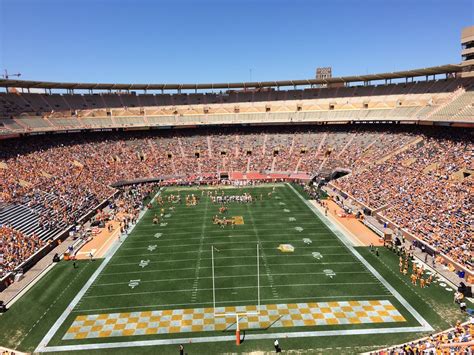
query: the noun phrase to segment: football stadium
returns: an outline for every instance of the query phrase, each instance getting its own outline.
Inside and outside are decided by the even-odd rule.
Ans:
[[[0,349],[3,354],[47,353],[102,354],[324,354],[474,354],[474,239],[474,25],[456,29],[459,62],[391,71],[337,76],[332,66],[318,67],[307,79],[180,83],[84,82],[79,71],[70,73],[73,81],[23,79],[23,74],[5,71],[0,83]]]

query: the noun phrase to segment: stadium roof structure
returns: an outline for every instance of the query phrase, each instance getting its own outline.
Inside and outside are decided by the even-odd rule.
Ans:
[[[368,82],[380,80],[387,80],[445,74],[450,74],[460,72],[462,67],[458,64],[449,64],[439,66],[417,69],[402,71],[384,73],[353,76],[337,77],[322,79],[307,79],[275,81],[253,82],[215,83],[175,84],[123,84],[115,83],[68,83],[39,81],[0,79],[0,87],[8,88],[39,89],[91,90],[175,90],[226,89],[269,88],[273,87],[304,86],[341,83],[362,82]]]

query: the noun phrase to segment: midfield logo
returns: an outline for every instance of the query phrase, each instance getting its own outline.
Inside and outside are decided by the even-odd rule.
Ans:
[[[157,245],[150,245],[146,248],[150,251],[154,251],[157,247]]]
[[[139,266],[143,268],[149,265],[150,261],[151,260],[141,260],[139,264]]]
[[[135,279],[137,280],[130,280],[129,284],[128,285],[129,287],[133,289],[139,285],[141,281],[140,279]]]

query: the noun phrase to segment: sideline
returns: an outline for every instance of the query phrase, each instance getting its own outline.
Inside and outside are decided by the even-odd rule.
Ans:
[[[348,241],[340,229],[329,220],[300,195],[292,186],[287,184],[293,191],[310,209],[341,241],[353,254],[391,293],[412,315],[422,325],[413,327],[383,328],[354,329],[348,330],[313,331],[291,332],[287,332],[264,334],[247,334],[245,339],[252,340],[283,338],[318,337],[331,336],[373,334],[385,334],[432,331],[433,329],[425,319],[392,287],[353,247]],[[51,329],[42,341],[43,345],[38,346],[35,352],[50,352],[107,349],[164,345],[173,345],[187,343],[199,343],[218,342],[235,341],[235,335],[227,336],[216,336],[185,338],[146,340],[138,341],[87,344],[52,346],[48,347],[47,344],[55,333],[64,320],[60,322],[58,318],[59,325],[55,331]],[[69,308],[65,311],[66,317],[72,312],[72,308]],[[115,251],[104,261],[103,265],[109,262],[111,257]],[[91,285],[84,285],[85,292]],[[47,337],[52,332],[48,339]]]
[[[390,292],[412,315],[422,326],[423,331],[431,331],[435,330],[431,326],[401,295],[391,284],[387,282],[371,264],[352,246],[350,242],[341,230],[317,209],[309,202],[300,195],[292,186],[288,184],[290,188],[320,219],[341,241],[349,250]]]
[[[42,352],[79,351],[77,350],[97,350],[106,349],[165,345],[174,345],[190,343],[201,343],[218,342],[235,341],[235,335],[229,336],[214,336],[206,337],[184,338],[155,340],[105,343],[87,344],[60,346],[53,346],[42,349]],[[307,337],[315,337],[336,336],[349,335],[380,334],[386,334],[412,332],[420,332],[425,330],[424,327],[405,327],[403,328],[381,328],[365,329],[343,330],[319,331],[295,332],[286,332],[266,334],[246,334],[246,340],[281,339]]]
[[[25,294],[35,285],[57,264],[53,262],[39,274],[34,278],[32,282],[28,283],[28,285],[21,290],[16,296],[7,303],[5,304],[9,310],[10,306],[11,307]]]
[[[106,253],[106,257],[105,259],[71,302],[64,311],[40,342],[34,352],[45,352],[48,348],[47,346],[60,327],[89,289],[110,261],[122,244],[121,240],[117,240]],[[139,223],[148,210],[146,206],[142,212],[141,211],[137,221],[125,235],[123,240],[127,239],[130,234]],[[150,202],[153,202],[157,196],[161,193],[162,189],[160,189]]]
[[[341,220],[335,215],[333,213],[330,207],[328,212],[327,217],[333,224],[337,224],[340,228],[344,230],[344,234],[350,241],[353,246],[369,246],[371,242],[378,247],[383,245],[378,236],[377,236],[376,240],[370,240],[370,242],[363,239],[369,239],[369,236],[366,235],[365,238],[363,236],[359,237],[356,232],[357,231],[352,230],[350,225],[345,225],[342,220]],[[325,209],[318,205],[316,200],[309,200],[309,202],[323,214]],[[353,221],[357,223],[362,223],[359,221],[355,220]],[[369,229],[365,225],[361,225],[366,229]],[[369,234],[374,232],[370,231]],[[341,207],[335,205],[339,208]],[[354,228],[354,226],[351,227]]]

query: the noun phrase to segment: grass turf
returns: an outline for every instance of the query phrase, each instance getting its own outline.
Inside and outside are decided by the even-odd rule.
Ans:
[[[57,264],[36,284],[5,313],[0,316],[0,345],[10,348],[19,349],[26,352],[32,352],[48,330],[71,301],[74,296],[91,276],[103,260],[98,258],[92,262],[88,261],[76,261],[77,269],[73,268],[72,264],[64,261]]]
[[[251,204],[230,203],[227,216],[242,216],[246,224],[222,229],[211,223],[211,216],[217,214],[218,206],[213,204],[205,194],[197,206],[191,207],[177,205],[170,218],[164,218],[165,226],[152,225],[152,218],[157,209],[149,211],[127,239],[54,337],[50,345],[61,345],[183,337],[222,335],[222,332],[215,332],[157,335],[64,341],[62,337],[76,315],[164,309],[212,307],[211,244],[220,251],[215,253],[216,295],[218,305],[256,304],[256,244],[260,244],[261,299],[263,304],[350,300],[389,299],[405,317],[407,322],[358,325],[305,327],[247,331],[253,333],[387,327],[418,325],[416,321],[403,307],[343,245],[337,238],[302,202],[290,188],[280,185],[271,199],[266,196],[273,188],[266,187],[224,190],[227,195],[249,192],[258,197],[261,193],[264,199]],[[434,285],[427,290],[413,289],[406,277],[397,274],[397,257],[382,249],[380,257],[375,257],[365,248],[357,248],[364,256],[436,329],[447,328],[460,315],[452,305],[452,294]],[[339,350],[349,352],[412,339],[419,335],[411,334],[370,335],[338,337]],[[211,352],[269,350],[272,341],[265,340],[245,341],[238,349],[233,343],[190,344],[185,347],[199,353],[205,350]],[[334,339],[324,338],[284,339],[284,348],[325,350],[334,347]],[[185,189],[166,189],[164,196],[178,193],[183,197],[191,192],[201,196],[201,191]],[[293,254],[283,254],[275,248],[281,243],[292,243],[296,249]],[[176,352],[176,346],[160,346],[160,352]],[[322,271],[329,268],[337,274],[331,280]],[[312,251],[322,252],[323,260],[313,259]],[[140,279],[139,285],[132,289],[128,285],[130,280]],[[100,350],[106,353],[111,351],[126,353],[129,349]],[[149,260],[149,264],[143,268],[138,265],[143,260]],[[25,341],[33,343],[39,339],[27,336]],[[311,238],[312,244],[305,244],[302,238]],[[154,348],[141,348],[145,352]],[[149,245],[157,248],[148,250]],[[157,239],[156,233],[163,233]],[[300,232],[295,227],[304,228]],[[46,323],[42,328],[47,331]]]

